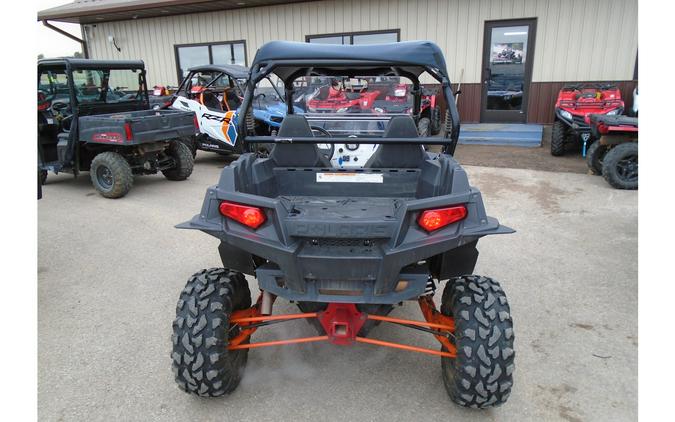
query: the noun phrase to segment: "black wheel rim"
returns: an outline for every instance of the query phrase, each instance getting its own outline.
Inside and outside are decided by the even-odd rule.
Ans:
[[[622,181],[627,182],[634,182],[638,180],[638,155],[632,154],[622,158],[622,159],[618,161],[616,171],[617,169],[617,175]]]
[[[103,189],[108,190],[112,188],[114,182],[113,177],[112,171],[108,167],[104,166],[99,166],[96,171],[97,180],[99,184]]]

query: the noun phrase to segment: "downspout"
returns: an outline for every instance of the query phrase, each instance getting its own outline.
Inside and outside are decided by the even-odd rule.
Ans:
[[[55,31],[60,34],[65,36],[81,44],[81,46],[84,58],[89,58],[87,42],[83,39],[81,39],[55,26],[50,23],[46,20],[42,20],[43,25]],[[84,39],[84,30],[80,24],[80,26]]]

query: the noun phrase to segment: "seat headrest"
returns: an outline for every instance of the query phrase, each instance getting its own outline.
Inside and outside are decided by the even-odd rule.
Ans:
[[[393,116],[390,120],[383,137],[388,138],[414,138],[418,137],[418,131],[412,116]]]
[[[199,94],[199,102],[203,105],[209,109],[217,111],[223,111],[222,105],[217,96],[213,93],[209,91],[205,91]]]
[[[303,115],[289,114],[285,116],[279,129],[278,136],[285,137],[312,137],[313,135],[312,131],[308,122]]]
[[[290,143],[281,143],[274,146],[270,154],[270,159],[272,159],[278,167],[330,167],[330,161],[319,152],[316,144]],[[313,137],[313,133],[307,120],[303,115],[288,114],[284,118],[278,133],[278,137]]]
[[[410,144],[392,144],[382,143],[365,164],[365,168],[418,168],[426,158],[426,154],[422,145]],[[418,132],[413,119],[409,116],[393,116],[386,129],[383,137],[388,138],[418,138]]]

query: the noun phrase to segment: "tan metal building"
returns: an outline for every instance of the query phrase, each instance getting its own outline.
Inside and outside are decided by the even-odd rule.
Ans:
[[[80,23],[85,53],[92,59],[142,59],[146,63],[150,84],[177,85],[181,76],[188,67],[207,63],[234,63],[249,65],[258,47],[268,41],[280,39],[307,42],[342,43],[370,43],[425,39],[436,42],[444,52],[453,82],[461,81],[463,94],[459,104],[463,121],[514,121],[546,123],[553,120],[553,106],[557,92],[564,83],[597,81],[617,83],[629,107],[631,93],[637,82],[638,16],[637,0],[337,0],[311,1],[247,0],[216,1],[160,0],[77,0],[73,3],[38,12],[38,20]],[[500,92],[499,102],[495,100],[494,92]]]

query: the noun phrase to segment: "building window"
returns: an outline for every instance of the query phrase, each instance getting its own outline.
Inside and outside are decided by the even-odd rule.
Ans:
[[[235,64],[245,66],[247,65],[246,54],[245,41],[235,41],[231,42],[203,43],[199,44],[179,45],[175,46],[178,75],[178,83],[188,74],[188,69],[195,66],[213,64],[217,65],[230,64]]]
[[[356,45],[361,44],[376,44],[398,42],[400,41],[400,32],[399,28],[394,30],[371,31],[363,32],[344,33],[332,34],[310,35],[306,36],[306,42],[310,43],[331,44],[352,44]]]

